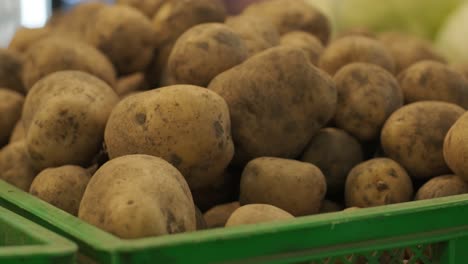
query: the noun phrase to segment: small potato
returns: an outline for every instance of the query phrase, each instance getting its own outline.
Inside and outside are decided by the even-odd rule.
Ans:
[[[323,52],[324,48],[320,41],[314,36],[305,32],[301,31],[294,31],[284,34],[281,38],[281,45],[287,45],[303,49],[308,55],[310,62],[317,67],[320,56]]]
[[[468,193],[468,184],[463,179],[458,176],[454,175],[444,175],[442,176],[434,177],[422,186],[418,191],[415,197],[415,200],[419,200],[430,199],[449,196]]]
[[[147,83],[146,85],[145,77],[143,73],[136,73],[130,75],[119,78],[117,81],[115,89],[116,93],[122,98],[131,93],[143,90],[147,88]]]
[[[111,86],[114,86],[116,81],[116,74],[114,68],[108,59],[100,52],[88,44],[56,37],[42,39],[42,40],[32,45],[24,55],[24,62],[22,78],[28,92],[37,81],[52,73],[65,70],[74,70],[86,72],[99,78]]]
[[[9,50],[0,48],[0,87],[9,89],[23,94],[25,91],[21,78],[22,67],[23,61],[20,56],[20,55],[16,53]]]
[[[9,183],[27,192],[37,172],[33,167],[31,163],[27,152],[26,145],[24,141],[19,141],[10,144],[0,150],[0,179],[4,180]]]
[[[145,155],[129,155],[111,160],[101,167],[90,180],[82,199],[79,210],[79,218],[121,238],[130,239],[148,237],[176,233],[196,231],[196,213],[189,187],[180,172],[167,162],[157,157]]]
[[[403,94],[396,79],[388,72],[382,68],[373,64],[361,63],[352,63],[343,67],[335,74],[334,79],[338,92],[338,102],[334,120],[337,127],[343,129],[362,141],[370,141],[379,137],[381,128],[386,120],[392,113],[403,105]]]
[[[273,222],[289,220],[295,217],[283,210],[274,206],[266,204],[248,204],[240,207],[233,212],[227,221],[225,226],[228,227],[243,225],[255,224],[269,222]]]
[[[267,49],[275,46],[280,43],[280,37],[278,32],[275,26],[268,20],[257,17],[244,15],[246,16],[237,16],[228,18],[225,23],[229,27],[236,33],[238,34],[246,45],[249,57],[255,54]]]
[[[105,132],[105,141],[110,159],[134,153],[151,155],[163,158],[175,166],[186,178],[191,188],[195,190],[201,188],[206,187],[218,182],[232,158],[234,150],[231,134],[231,126],[228,106],[222,97],[207,89],[195,86],[185,85],[174,85],[136,94],[123,99],[114,109],[108,120]]]
[[[443,155],[445,160],[450,168],[453,172],[464,180],[468,182],[468,163],[466,162],[468,159],[468,138],[466,134],[468,127],[468,113],[464,113],[453,125],[448,132],[445,137],[443,145]]]
[[[30,46],[51,34],[51,29],[47,27],[41,28],[21,28],[17,30],[10,43],[7,49],[20,53],[24,53],[28,50]]]
[[[15,125],[15,126],[12,131],[10,136],[9,143],[17,142],[18,141],[25,140],[26,136],[22,120],[20,119]]]
[[[262,17],[268,19],[274,24],[281,35],[285,34],[292,31],[302,30],[316,36],[324,45],[328,42],[330,35],[331,27],[327,17],[311,5],[303,0],[296,0],[292,1],[288,0],[272,0],[268,1],[260,1],[249,6],[243,11],[243,14],[248,15]]]
[[[350,172],[346,182],[345,193],[346,207],[359,207],[363,208],[410,201],[413,196],[413,187],[412,182],[406,171],[399,164],[392,160],[387,158],[377,158],[362,163],[354,167]]]
[[[22,118],[26,133],[27,148],[33,164],[38,170],[65,165],[72,165],[87,166],[99,151],[102,144],[105,125],[112,109],[118,101],[117,95],[106,83],[87,73],[76,71],[61,71],[49,75],[36,83],[27,95],[24,105]]]
[[[190,84],[205,87],[209,84],[211,80],[219,74],[241,63],[247,58],[247,49],[240,36],[225,25],[218,23],[207,23],[195,26],[185,32],[176,42],[171,52],[168,62],[168,74],[173,78],[174,84]]]
[[[250,161],[244,169],[241,179],[240,188],[240,205],[253,204],[268,204],[273,205],[286,211],[295,216],[301,216],[315,214],[319,212],[326,192],[326,183],[325,178],[319,168],[311,164],[294,160],[290,160],[277,158],[262,157]]]
[[[331,75],[333,75],[345,65],[355,62],[360,62],[378,65],[392,73],[395,71],[395,64],[391,54],[382,43],[374,39],[362,36],[352,36],[343,37],[332,42],[323,52],[318,65],[325,71]]]
[[[36,176],[31,185],[29,192],[33,195],[75,216],[79,215],[78,214],[79,205],[91,176],[87,170],[77,166],[66,165],[61,167],[45,169]]]
[[[300,155],[313,135],[332,118],[336,105],[336,88],[334,82],[324,73],[309,63],[306,53],[300,49],[283,46],[268,49],[250,58],[243,63],[217,76],[210,84],[208,88],[214,91],[223,97],[229,105],[232,123],[233,139],[236,145],[234,163],[243,165],[255,158],[265,156],[287,158],[295,158]]]
[[[239,202],[231,202],[233,203],[229,203],[216,206],[205,212],[204,217],[205,220],[208,228],[214,228],[223,227],[225,226],[227,221],[234,211],[240,207],[240,206]]]
[[[106,6],[100,9],[96,15],[95,21],[89,26],[89,30],[87,30],[85,38],[89,44],[93,45],[109,58],[116,68],[119,75],[129,74],[145,70],[151,60],[155,43],[155,34],[152,27],[151,22],[147,17],[132,7],[120,5]]]
[[[11,90],[0,88],[0,148],[6,144],[7,144],[16,124],[21,117],[21,113],[24,101],[23,95]]]
[[[363,161],[363,151],[359,142],[349,134],[342,130],[334,128],[324,128],[319,131],[312,139],[302,155],[301,160],[315,165],[322,171],[326,179],[327,191],[327,196],[341,196],[343,193],[347,175],[354,166]]]
[[[434,101],[427,101],[425,102],[418,102],[407,105],[394,112],[387,120],[382,130],[381,137],[381,142],[384,152],[391,158],[399,163],[408,171],[410,175],[416,179],[427,179],[436,176],[445,174],[451,172],[444,161],[443,150],[444,138],[451,127],[455,122],[466,110],[454,104]]]
[[[117,0],[116,3],[118,4],[131,6],[137,9],[141,12],[145,14],[148,18],[152,19],[153,17],[161,6],[166,2],[168,2],[168,0]]]
[[[432,100],[443,101],[456,104],[464,108],[468,108],[468,80],[461,74],[452,69],[448,66],[439,62],[433,61],[422,61],[414,64],[401,73],[398,77],[399,82],[404,94],[405,102],[410,103],[418,101],[430,101]]]
[[[321,206],[320,211],[319,213],[323,213],[338,212],[343,210],[343,206],[341,204],[328,200],[324,200]]]

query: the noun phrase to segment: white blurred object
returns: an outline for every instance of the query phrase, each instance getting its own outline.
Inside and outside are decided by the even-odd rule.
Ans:
[[[443,53],[451,62],[458,63],[468,63],[468,44],[467,46],[468,38],[468,2],[457,10],[449,17],[440,31],[436,40],[436,46],[442,54]]]
[[[46,0],[20,0],[21,16],[21,22],[22,26],[31,28],[35,28],[44,26],[50,14],[51,4],[50,6],[50,1]]]

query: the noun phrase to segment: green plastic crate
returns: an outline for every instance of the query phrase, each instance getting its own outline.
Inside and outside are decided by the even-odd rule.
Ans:
[[[326,263],[330,264],[347,263],[404,263],[402,259],[408,259],[407,263],[468,263],[468,195],[463,195],[346,212],[333,213],[299,218],[285,223],[271,223],[224,229],[219,229],[151,238],[132,240],[123,240],[100,230],[9,185],[0,181],[0,205],[26,217],[76,242],[85,262],[122,264],[127,263],[309,263]]]
[[[0,264],[7,264],[25,263],[36,264],[44,264],[61,263],[59,264],[75,263],[75,257],[77,250],[77,246],[73,243],[38,225],[30,221],[3,208],[0,208]]]

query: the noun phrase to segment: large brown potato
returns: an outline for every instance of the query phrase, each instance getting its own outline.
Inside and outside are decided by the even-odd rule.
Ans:
[[[210,185],[218,180],[231,160],[234,152],[230,129],[230,122],[229,111],[225,101],[217,94],[207,89],[199,87],[186,85],[176,85],[140,93],[128,97],[121,101],[114,109],[108,121],[105,132],[105,140],[109,156],[113,158],[133,153],[152,155],[163,158],[177,167],[186,178],[191,188],[196,189]]]
[[[235,160],[237,164],[243,164],[257,157],[267,156],[289,158],[294,158],[298,156],[314,134],[330,120],[334,113],[336,102],[336,89],[333,81],[322,72],[309,63],[305,52],[297,48],[285,47],[276,47],[264,51],[250,58],[243,63],[219,75],[210,83],[209,88],[222,96],[229,105],[232,122],[232,130],[234,142],[236,146]]]
[[[26,145],[24,141],[19,141],[10,144],[0,150],[0,179],[4,180],[17,187],[27,192],[37,172],[33,167],[30,161],[29,156],[27,152]]]
[[[0,48],[0,87],[9,89],[21,93],[25,92],[23,84],[21,79],[22,67],[23,62],[19,54],[5,49]]]
[[[23,107],[24,99],[23,95],[11,90],[7,89],[0,88],[0,148],[6,144],[9,140],[10,136],[14,129],[16,124],[21,117],[22,107]]]
[[[352,63],[343,67],[335,74],[334,78],[338,92],[338,102],[334,120],[337,127],[345,130],[362,141],[370,141],[376,139],[380,135],[380,131],[384,123],[391,114],[403,105],[403,94],[396,79],[388,72],[382,68],[373,64],[361,63]]]
[[[418,191],[415,197],[415,200],[419,200],[430,199],[449,196],[468,193],[468,184],[460,177],[456,175],[445,175],[441,176],[438,176],[430,180],[421,187]]]
[[[319,212],[326,192],[326,183],[325,178],[320,169],[311,164],[294,160],[265,157],[251,160],[244,169],[241,180],[240,189],[240,204],[268,204],[273,205],[286,211],[295,216],[301,216],[315,214]]]
[[[183,177],[177,169],[162,159],[146,155],[130,155],[117,158],[106,163],[92,177],[84,194],[79,210],[79,218],[102,229],[122,238],[138,238],[162,235],[196,230],[196,214],[195,209],[189,188]]]
[[[320,57],[324,49],[324,48],[320,41],[314,36],[308,33],[301,31],[293,31],[285,34],[281,37],[281,45],[286,45],[303,49],[307,54],[311,63],[317,66]]]
[[[412,103],[405,106],[393,113],[386,122],[382,130],[381,138],[381,142],[384,152],[391,158],[403,166],[413,178],[430,178],[436,176],[445,174],[451,172],[444,161],[443,152],[443,145],[445,137],[450,128],[455,122],[466,110],[456,105],[444,102],[430,101]]]
[[[468,128],[468,114],[464,113],[453,125],[450,129],[446,135],[444,142],[443,148],[443,152],[444,158],[450,168],[454,173],[462,178],[466,181],[468,181],[468,163],[465,161],[468,160],[468,137],[466,136],[466,132]]]

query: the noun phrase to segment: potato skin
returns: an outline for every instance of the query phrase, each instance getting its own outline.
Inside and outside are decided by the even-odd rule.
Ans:
[[[206,212],[203,215],[207,225],[207,228],[214,228],[223,227],[225,226],[227,221],[233,212],[240,207],[240,203],[236,201],[236,202],[218,205],[210,209]]]
[[[161,6],[166,2],[169,2],[166,0],[117,0],[116,3],[122,5],[127,5],[137,9],[141,12],[145,14],[148,18],[152,19],[153,17]]]
[[[65,165],[74,165],[87,166],[94,156],[101,148],[106,121],[114,105],[118,102],[118,98],[114,91],[104,82],[89,74],[77,71],[62,71],[51,74],[37,82],[27,95],[24,105],[22,118],[26,133],[27,148],[33,164],[38,170]]]
[[[381,142],[384,152],[391,158],[396,161],[404,167],[413,178],[418,179],[427,179],[436,176],[445,174],[451,172],[444,161],[443,152],[443,146],[445,137],[450,128],[455,122],[466,110],[456,105],[448,103],[435,101],[426,101],[424,102],[418,102],[407,105],[394,112],[387,120],[382,130],[381,137]]]
[[[23,61],[19,54],[6,49],[0,49],[0,87],[9,89],[23,94],[25,91],[21,78],[21,74],[23,65]]]
[[[0,150],[0,179],[4,180],[9,183],[27,192],[28,191],[33,180],[36,175],[36,171],[33,167],[31,163],[27,152],[26,145],[24,141],[20,141],[9,144]]]
[[[301,216],[315,214],[319,212],[322,203],[326,192],[326,183],[325,178],[319,168],[311,164],[294,160],[266,157],[262,157],[250,161],[246,166],[242,174],[240,186],[240,205],[253,204],[268,204],[273,205],[286,211],[295,216]]]
[[[21,117],[21,113],[24,101],[23,95],[11,90],[0,88],[0,147],[4,146],[8,142],[17,122]]]
[[[195,209],[189,188],[183,177],[178,170],[164,160],[153,156],[143,155],[128,155],[111,160],[102,166],[92,177],[84,194],[79,210],[79,218],[119,237],[125,239],[155,236],[196,230],[196,214]]]
[[[303,49],[307,54],[311,63],[316,66],[318,66],[318,62],[321,55],[324,49],[324,48],[319,39],[312,35],[303,31],[294,31],[284,34],[281,38],[281,45],[287,45]]]
[[[428,101],[432,100],[443,101],[456,104],[464,108],[468,108],[468,80],[461,74],[452,69],[448,66],[439,62],[433,61],[422,61],[414,64],[401,73],[398,77],[399,82],[404,93],[406,103],[410,103],[418,101]]]
[[[399,164],[392,160],[387,158],[379,158],[366,161],[354,167],[350,172],[347,178],[345,192],[346,207],[358,207],[363,208],[410,201],[413,196],[413,187],[412,182],[406,171]]]
[[[73,40],[68,40],[64,38],[50,37],[41,40],[30,47],[24,56],[24,67],[22,78],[28,92],[36,82],[50,74],[55,72],[67,70],[74,70],[86,72],[99,78],[111,86],[114,86],[116,81],[116,75],[114,67],[104,55],[93,47],[85,43]]]
[[[347,176],[349,172],[354,166],[363,161],[363,152],[362,147],[358,141],[346,132],[342,130],[334,128],[323,128],[312,138],[301,157],[301,161],[313,164],[319,168],[325,176],[327,188],[327,196],[342,196]]]
[[[335,74],[334,79],[338,92],[338,100],[337,107],[334,119],[337,127],[345,130],[357,138],[362,141],[370,141],[376,139],[380,135],[380,131],[384,123],[391,114],[403,105],[403,94],[396,79],[388,72],[382,68],[373,64],[361,63],[352,63],[343,67]]]
[[[448,132],[445,137],[443,145],[443,155],[445,160],[450,168],[456,175],[460,176],[463,180],[468,181],[468,164],[465,162],[468,158],[468,139],[466,136],[466,130],[468,126],[468,114],[464,113],[453,125]]]
[[[419,189],[415,197],[415,200],[419,200],[430,199],[449,196],[468,193],[468,185],[461,177],[454,175],[444,175],[438,176],[433,178],[426,183],[421,187]]]
[[[18,120],[13,129],[10,136],[9,143],[11,143],[19,141],[24,140],[26,136],[24,129],[23,123],[21,119],[19,120]]]
[[[79,205],[87,185],[91,177],[90,173],[85,169],[77,166],[68,165],[55,168],[49,168],[42,171],[36,176],[31,185],[29,192],[33,195],[75,216],[79,215],[78,214]]]
[[[30,46],[42,39],[50,35],[52,30],[48,27],[41,28],[21,28],[16,31],[7,49],[20,53],[24,53],[28,50]]]
[[[240,207],[233,212],[227,221],[225,226],[228,227],[243,225],[255,224],[269,222],[283,221],[294,218],[294,216],[283,210],[274,206],[266,204],[248,204]]]
[[[235,164],[244,164],[257,157],[267,156],[287,158],[294,158],[299,155],[313,135],[330,120],[334,113],[336,102],[336,87],[331,79],[308,62],[305,52],[300,49],[280,46],[266,50],[250,58],[243,63],[219,75],[210,83],[209,88],[222,96],[229,105],[232,123],[233,138],[236,146]]]
[[[177,167],[186,178],[191,188],[197,189],[211,184],[219,179],[232,158],[234,150],[231,135],[229,111],[225,101],[218,95],[210,90],[195,86],[185,85],[176,85],[149,91],[130,96],[121,101],[114,109],[108,121],[105,132],[105,140],[110,159],[133,153],[153,155],[164,159]]]
[[[325,71],[331,75],[334,75],[339,69],[348,64],[355,62],[359,62],[375,64],[385,69],[391,73],[395,72],[395,63],[390,53],[382,43],[374,39],[362,36],[351,35],[349,36],[343,37],[332,42],[323,52],[318,65]]]
[[[195,26],[186,31],[176,42],[171,52],[168,62],[168,67],[169,75],[173,78],[174,84],[191,84],[206,87],[212,79],[221,73],[243,62],[247,57],[247,49],[241,38],[233,31],[225,25],[218,23],[208,23]]]

